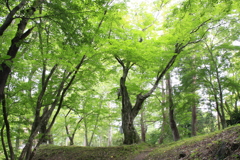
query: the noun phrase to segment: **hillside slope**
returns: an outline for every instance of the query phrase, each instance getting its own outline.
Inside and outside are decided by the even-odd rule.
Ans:
[[[238,126],[233,126],[226,129],[222,131],[215,132],[208,135],[198,136],[194,137],[174,143],[168,144],[163,147],[160,146],[147,156],[146,159],[157,160],[173,160],[177,159],[200,160],[222,160],[224,159],[229,160],[233,160],[240,159],[240,125],[236,125]]]
[[[240,125],[236,125],[228,128],[222,131],[215,132],[208,135],[198,136],[179,141],[157,146],[155,147],[151,147],[145,144],[141,144],[128,146],[104,147],[84,147],[74,146],[62,147],[58,146],[48,145],[43,146],[38,149],[35,156],[33,160],[98,160],[139,160],[143,159],[150,160],[173,160],[177,159],[200,160],[235,160],[240,159]]]

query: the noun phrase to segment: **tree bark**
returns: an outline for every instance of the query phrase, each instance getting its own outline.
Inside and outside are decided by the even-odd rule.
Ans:
[[[85,117],[84,120],[84,128],[85,126],[84,134],[85,140],[84,138],[85,142],[85,146],[89,146],[88,141],[88,132],[87,121]]]
[[[180,137],[176,123],[174,117],[174,105],[172,97],[172,88],[171,84],[170,73],[168,73],[167,78],[167,86],[168,92],[169,108],[169,117],[170,127],[172,131],[174,141],[178,141],[180,138]]]
[[[8,115],[6,103],[5,95],[3,92],[2,99],[2,111],[3,115],[4,123],[6,127],[7,143],[8,143],[9,153],[10,159],[13,160],[15,159],[14,152],[11,140],[10,127],[10,125],[8,119]]]
[[[7,160],[9,159],[8,156],[7,150],[4,139],[4,133],[5,123],[2,124],[1,133],[1,140],[3,151],[4,151],[4,155],[6,159]]]
[[[122,127],[124,135],[124,139],[123,143],[126,144],[130,144],[139,143],[140,141],[139,135],[135,129],[134,124],[134,120],[141,107],[141,105],[137,106],[140,107],[140,108],[134,112],[133,113],[133,108],[131,103],[127,88],[125,84],[127,75],[129,70],[133,64],[130,64],[129,62],[125,65],[127,66],[123,65],[123,75],[120,79],[120,89],[122,97]],[[121,61],[120,61],[121,63],[123,62]]]
[[[147,129],[146,125],[144,121],[144,112],[142,109],[141,114],[140,122],[141,124],[141,140],[142,142],[146,142],[146,135]]]
[[[197,108],[195,104],[193,104],[192,107],[192,115],[191,130],[191,136],[196,136],[197,135],[196,130],[197,130],[196,126],[197,122]]]
[[[160,136],[158,142],[158,144],[162,144],[165,136],[164,133],[165,135],[164,131],[165,133],[165,128],[167,124],[167,118],[163,107],[162,109],[162,116],[163,116],[161,129]]]
[[[163,107],[161,107],[162,115],[162,123],[160,135],[158,142],[158,144],[162,144],[164,139],[164,135],[165,127],[167,122],[167,118],[165,113],[165,109],[164,111],[166,104],[166,95],[165,91],[166,93],[166,88],[164,86],[164,82],[163,80],[161,84],[162,86],[162,101],[158,98],[159,101],[161,106]]]

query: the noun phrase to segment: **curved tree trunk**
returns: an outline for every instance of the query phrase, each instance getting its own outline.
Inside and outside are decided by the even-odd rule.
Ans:
[[[172,57],[163,70],[158,72],[157,77],[152,87],[146,94],[142,95],[142,93],[138,94],[136,98],[136,103],[135,101],[134,107],[131,103],[130,99],[126,85],[126,79],[129,71],[134,64],[135,63],[128,62],[130,61],[125,62],[115,55],[116,60],[120,63],[123,69],[123,74],[121,78],[120,79],[120,94],[122,97],[122,127],[124,135],[124,144],[128,144],[139,143],[140,141],[139,135],[136,131],[133,123],[135,118],[138,114],[142,107],[143,102],[154,92],[158,85],[160,81],[175,62],[175,61],[177,57],[183,49],[184,48],[189,44],[194,43],[198,43],[196,42],[188,42],[188,43],[184,45],[181,43],[177,43],[175,46],[175,52],[176,54]]]
[[[133,114],[132,109],[133,108],[127,91],[127,87],[125,85],[126,77],[121,77],[120,83],[120,87],[122,96],[122,127],[124,135],[124,144],[128,144],[139,143],[140,141],[139,135],[138,134],[135,129],[134,124],[134,120],[137,114]],[[128,69],[125,71],[125,75],[127,75]]]

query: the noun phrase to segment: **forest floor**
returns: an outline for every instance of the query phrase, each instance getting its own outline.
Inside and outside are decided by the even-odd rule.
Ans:
[[[68,146],[63,147],[61,146],[46,145],[42,146],[37,150],[34,160],[174,160],[178,159],[185,160],[235,160],[240,159],[240,125],[236,125],[228,128],[222,131],[218,131],[207,135],[203,135],[185,139],[179,141],[161,145],[151,146],[143,143],[141,144],[116,146],[114,147],[90,147]]]

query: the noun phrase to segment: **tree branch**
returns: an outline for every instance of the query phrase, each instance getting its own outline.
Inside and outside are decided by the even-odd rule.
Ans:
[[[16,12],[22,8],[26,3],[27,2],[26,0],[22,0],[17,6],[13,8],[7,16],[4,22],[0,28],[0,36],[2,36],[4,32],[9,26],[11,23],[13,19],[13,17],[16,13]],[[8,7],[8,0],[6,3]]]
[[[122,60],[116,55],[114,56],[115,58],[119,63],[119,65],[120,63],[122,67],[125,68],[125,66]]]
[[[213,19],[211,18],[209,18],[209,19],[203,22],[198,26],[189,33],[192,34],[196,32],[209,21]]]

